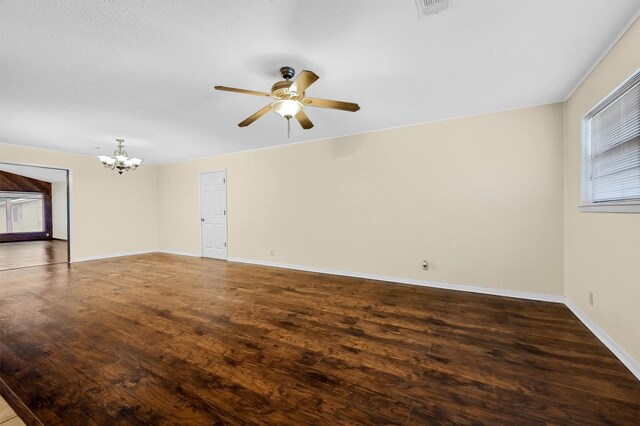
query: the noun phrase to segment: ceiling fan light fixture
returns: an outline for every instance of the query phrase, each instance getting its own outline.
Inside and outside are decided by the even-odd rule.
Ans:
[[[303,110],[303,104],[298,101],[289,99],[283,100],[277,100],[271,104],[272,111],[284,117],[292,117],[296,116],[299,112]]]

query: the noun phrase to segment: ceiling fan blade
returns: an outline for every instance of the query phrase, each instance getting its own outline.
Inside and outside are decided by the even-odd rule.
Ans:
[[[258,119],[268,112],[271,108],[271,104],[268,104],[268,105],[264,107],[237,125],[240,127],[245,127],[251,124]]]
[[[316,107],[336,109],[353,112],[358,111],[360,108],[358,104],[354,103],[340,101],[330,100],[315,98],[304,98],[302,102],[305,106],[309,106]]]
[[[303,70],[294,81],[289,90],[291,92],[295,92],[301,94],[310,86],[320,78],[312,71]]]
[[[214,88],[217,90],[232,92],[239,93],[247,94],[251,95],[260,96],[270,97],[271,95],[270,93],[241,89],[223,86],[215,86]]]
[[[304,111],[305,110],[301,110],[295,117],[302,127],[304,129],[309,129],[313,127],[314,126],[313,124],[307,115]]]

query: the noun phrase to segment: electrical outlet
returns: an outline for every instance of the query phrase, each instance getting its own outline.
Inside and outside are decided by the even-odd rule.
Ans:
[[[592,307],[594,305],[594,301],[593,294],[592,292],[589,292],[589,303]]]
[[[429,265],[427,260],[423,260],[422,267],[424,271],[429,270]]]
[[[271,248],[270,251],[270,256],[274,256],[275,252],[274,248]]]

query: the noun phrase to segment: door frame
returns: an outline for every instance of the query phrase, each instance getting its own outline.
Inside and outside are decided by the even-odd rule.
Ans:
[[[225,181],[225,204],[226,208],[225,221],[226,239],[227,245],[226,249],[227,254],[225,258],[220,260],[228,261],[229,255],[229,235],[228,218],[229,214],[228,199],[228,185],[227,168],[220,168],[218,169],[208,170],[199,172],[198,177],[198,197],[199,201],[198,208],[198,222],[200,225],[199,239],[200,241],[200,257],[204,258],[203,248],[202,227],[202,205],[201,182],[201,178],[203,174],[212,173],[223,172]]]
[[[72,262],[72,255],[73,251],[72,242],[72,229],[71,231],[72,215],[71,209],[72,203],[72,193],[71,189],[72,179],[72,171],[70,167],[58,167],[47,165],[28,163],[18,163],[10,161],[0,161],[0,164],[13,165],[49,169],[65,171],[66,173],[66,185],[67,201],[66,205],[67,213],[67,222],[66,226],[67,230],[67,259],[66,263],[69,264]]]

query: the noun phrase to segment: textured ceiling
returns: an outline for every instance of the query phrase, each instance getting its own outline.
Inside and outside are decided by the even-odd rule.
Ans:
[[[564,100],[640,9],[640,0],[457,0],[454,9],[419,20],[414,0],[328,0],[215,1],[193,0],[0,0],[0,142],[89,154],[108,154],[115,148],[115,138],[125,138],[130,155],[143,157],[147,163],[163,163],[210,155],[349,134]],[[304,131],[294,122],[291,140],[286,137],[286,121],[271,112],[246,129],[236,125],[269,101],[265,98],[213,91],[214,84],[266,91],[279,79],[278,68],[284,65],[315,71],[321,78],[306,92],[310,96],[358,102],[362,109],[356,113],[307,108],[315,128]]]

